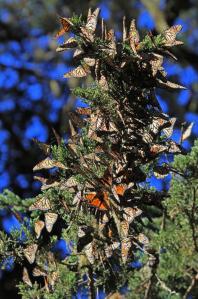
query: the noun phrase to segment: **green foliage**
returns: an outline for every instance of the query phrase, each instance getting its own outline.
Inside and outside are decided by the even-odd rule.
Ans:
[[[162,223],[157,225],[158,228],[155,234],[150,231],[153,248],[159,249],[160,255],[160,260],[156,275],[157,286],[154,286],[154,293],[158,289],[157,294],[155,298],[187,298],[188,295],[192,295],[196,299],[198,289],[196,283],[192,283],[194,279],[196,282],[198,254],[198,233],[197,229],[198,225],[198,218],[197,214],[198,204],[197,188],[198,184],[198,173],[197,169],[198,161],[198,141],[196,140],[191,152],[186,155],[180,155],[176,157],[172,165],[174,172],[169,193],[170,197],[164,202],[164,216],[161,220]],[[136,290],[144,281],[142,274],[144,267],[134,277],[130,279],[130,285],[132,290]]]
[[[21,298],[26,299],[35,299],[39,298],[39,299],[43,298],[43,299],[45,298],[41,296],[44,296],[45,290],[42,291],[40,288],[38,283],[33,284],[33,286],[31,287],[27,287],[27,285],[23,283],[21,283],[18,285],[19,291],[19,295],[21,295]]]
[[[78,150],[79,154],[81,154],[83,156],[89,154],[91,154],[94,150],[97,144],[97,142],[96,141],[89,138],[86,133],[87,130],[83,131],[82,132],[82,144],[78,145]],[[84,133],[85,131],[85,135]]]
[[[198,249],[198,230],[197,232],[198,219],[197,213],[198,203],[197,189],[198,183],[198,173],[197,169],[198,161],[198,141],[196,141],[189,155],[176,157],[173,166],[179,173],[175,174],[172,180],[170,191],[170,199],[165,202],[165,206],[167,210],[167,222],[164,231],[159,235],[161,246],[167,248],[167,254],[162,255],[162,273],[166,276],[173,276],[183,280],[183,288],[185,289],[189,283],[189,276],[193,277],[193,273],[197,271]],[[164,271],[165,265],[170,271]]]
[[[10,207],[14,207],[15,210],[18,211],[22,212],[26,210],[26,209],[29,205],[31,203],[32,199],[26,199],[24,200],[22,199],[18,196],[9,190],[6,189],[1,195],[0,193],[0,209],[8,208]]]
[[[87,103],[92,107],[96,109],[99,105],[107,114],[115,117],[115,103],[110,95],[99,87],[97,85],[92,87],[86,88],[77,87],[71,92],[76,96],[82,98],[85,103]]]
[[[155,49],[163,47],[164,43],[165,43],[165,39],[163,35],[161,34],[156,35],[158,36],[152,36],[146,35],[144,39],[141,42],[139,46],[140,48],[140,50],[145,51],[151,51]]]
[[[53,145],[51,146],[52,156],[53,159],[58,161],[66,165],[72,162],[73,162],[73,158],[71,154],[67,148],[66,149],[65,145],[63,141],[60,145]]]
[[[73,25],[72,26],[74,32],[78,32],[80,27],[84,25],[85,24],[85,20],[84,22],[82,15],[79,15],[79,16],[75,14],[74,13],[70,20]]]

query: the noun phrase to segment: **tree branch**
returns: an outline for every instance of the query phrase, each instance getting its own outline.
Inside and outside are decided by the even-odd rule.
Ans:
[[[95,293],[94,280],[93,275],[93,271],[92,267],[89,267],[88,273],[89,277],[89,287],[90,295],[90,299],[94,299],[96,298]]]
[[[163,282],[156,274],[156,277],[158,281],[159,285],[160,283],[161,288],[165,290],[171,294],[172,295],[173,294],[180,295],[175,291],[171,290],[165,283],[166,282]]]
[[[159,262],[159,257],[158,253],[154,252],[155,253],[150,253],[149,262],[148,260],[148,265],[150,269],[150,273],[151,273],[148,284],[147,285],[144,297],[144,299],[149,299],[153,298],[151,293],[153,288],[153,286],[156,280],[156,273]]]
[[[192,290],[195,286],[197,284],[198,278],[198,274],[197,274],[192,278],[191,283],[187,289],[183,297],[183,299],[187,299],[190,294]]]

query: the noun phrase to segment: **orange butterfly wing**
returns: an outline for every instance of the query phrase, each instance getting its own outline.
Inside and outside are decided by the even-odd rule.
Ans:
[[[69,31],[71,27],[71,24],[65,19],[60,17],[60,19],[62,27],[58,32],[55,37],[58,38],[64,34],[65,33]]]
[[[57,38],[58,38],[64,34],[65,32],[64,28],[61,28],[57,33],[55,36]]]
[[[85,195],[85,199],[89,202],[89,205],[97,208],[100,210],[108,210],[109,206],[109,201],[107,192],[103,192],[103,195],[101,199],[99,198],[101,197],[94,192],[92,193],[90,193]]]
[[[104,192],[100,193],[93,192],[85,195],[85,200],[87,200],[90,206],[92,206],[97,208],[100,210],[101,210],[105,211],[109,209],[109,201],[108,192]],[[116,193],[119,195],[123,196],[126,189],[126,186],[122,185],[117,185],[116,187],[115,185]]]
[[[123,196],[126,189],[127,188],[123,185],[119,185],[115,186],[115,187],[117,195],[119,195]]]

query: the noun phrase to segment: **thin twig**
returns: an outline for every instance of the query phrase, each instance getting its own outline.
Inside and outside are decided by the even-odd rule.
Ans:
[[[156,277],[158,281],[159,285],[160,283],[161,288],[162,288],[167,291],[172,295],[173,294],[180,295],[175,291],[171,290],[165,283],[166,282],[163,282],[156,274]]]
[[[89,277],[89,285],[90,295],[90,299],[95,299],[95,289],[94,284],[93,271],[92,267],[89,267],[88,273]]]
[[[156,280],[156,273],[159,262],[159,258],[157,253],[152,253],[148,262],[148,267],[149,265],[151,275],[150,276],[149,281],[147,285],[144,297],[144,299],[148,299],[152,298],[151,295],[152,290],[155,282]]]
[[[192,231],[192,237],[195,250],[198,252],[198,246],[196,234],[196,229],[195,225],[196,221],[195,221],[196,199],[196,190],[194,186],[193,188],[193,199],[191,213],[187,210],[184,211],[188,218],[188,221]]]
[[[194,245],[196,251],[198,252],[198,247],[196,235],[196,229],[195,225],[196,221],[195,221],[196,205],[196,190],[194,186],[193,188],[193,201],[191,214],[192,224],[191,222],[192,233]]]
[[[198,274],[195,274],[197,275],[193,277],[191,281],[191,283],[187,289],[183,297],[183,299],[187,299],[189,296],[192,290],[197,283],[198,279]]]

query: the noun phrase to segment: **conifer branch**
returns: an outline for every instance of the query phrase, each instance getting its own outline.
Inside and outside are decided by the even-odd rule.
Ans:
[[[133,263],[135,254],[139,251],[148,256],[148,263],[143,268],[147,268],[149,274],[140,289],[145,299],[151,298],[157,281],[166,288],[156,275],[159,264],[159,253],[149,245],[149,239],[143,232],[155,231],[155,223],[161,218],[165,202],[170,195],[166,192],[159,192],[149,186],[148,179],[153,175],[161,179],[166,177],[173,170],[165,163],[160,163],[162,154],[169,156],[185,153],[181,144],[177,144],[171,138],[176,120],[163,113],[155,94],[156,88],[171,90],[180,90],[185,88],[168,80],[163,65],[164,57],[175,58],[171,51],[172,47],[183,44],[176,38],[181,29],[180,25],[173,26],[157,35],[148,34],[141,40],[134,20],[131,20],[130,27],[126,28],[125,17],[123,21],[123,37],[121,41],[117,40],[113,29],[107,29],[104,22],[98,27],[99,9],[92,11],[90,8],[87,18],[75,15],[70,18],[60,17],[61,28],[56,37],[72,32],[72,36],[57,48],[57,52],[75,49],[73,56],[78,65],[63,76],[67,78],[84,78],[91,76],[93,80],[89,86],[74,88],[73,93],[89,105],[85,108],[78,107],[73,111],[67,113],[70,131],[67,140],[63,140],[55,131],[57,145],[44,144],[36,141],[37,145],[43,150],[46,157],[34,167],[33,171],[45,172],[43,176],[39,174],[34,177],[42,183],[41,194],[25,202],[9,193],[2,196],[0,206],[18,206],[13,210],[16,217],[18,210],[26,211],[31,218],[30,222],[32,233],[22,245],[16,247],[17,233],[13,234],[11,239],[2,234],[3,242],[0,254],[3,255],[3,249],[10,249],[17,263],[25,259],[33,268],[30,281],[27,268],[23,279],[24,283],[18,287],[25,298],[41,296],[47,291],[54,298],[70,298],[82,282],[83,275],[88,273],[88,285],[91,299],[96,297],[96,288],[108,289],[110,294],[127,283],[135,272],[130,265]],[[50,251],[58,239],[65,239],[68,247],[67,262],[61,262],[59,255]],[[40,288],[36,282],[40,275],[44,282]],[[163,228],[160,233],[166,233],[166,228],[163,223]],[[109,287],[109,280],[113,285]],[[194,205],[192,215],[194,218]],[[97,277],[97,283],[93,280]]]

